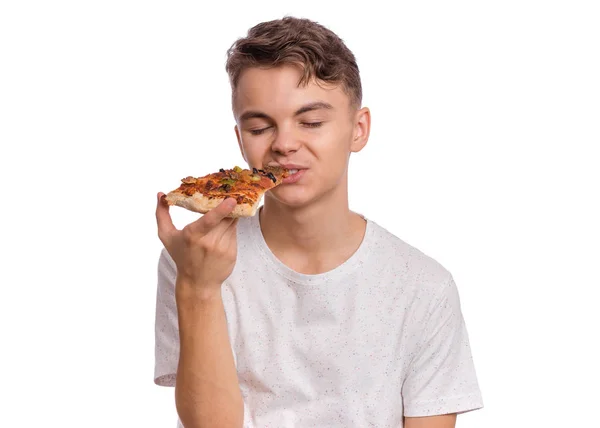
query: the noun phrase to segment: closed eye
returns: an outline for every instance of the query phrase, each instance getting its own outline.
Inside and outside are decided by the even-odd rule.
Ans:
[[[265,127],[267,128],[255,129],[249,130],[250,134],[255,135],[260,135],[266,131],[267,130],[271,128],[272,127]]]
[[[273,128],[271,126],[259,129],[253,129],[248,131],[251,135],[255,135],[255,136],[263,134],[266,131],[271,128]],[[323,122],[322,121],[320,122],[302,122],[301,124],[306,127],[309,128],[317,128],[321,126],[322,126]]]
[[[302,125],[303,125],[310,128],[316,128],[320,127],[323,123],[324,122],[303,122]]]

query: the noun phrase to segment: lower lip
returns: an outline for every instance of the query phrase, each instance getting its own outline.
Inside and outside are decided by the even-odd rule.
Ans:
[[[283,179],[282,183],[285,184],[291,184],[296,182],[300,179],[301,179],[304,174],[306,170],[301,168],[298,172]]]

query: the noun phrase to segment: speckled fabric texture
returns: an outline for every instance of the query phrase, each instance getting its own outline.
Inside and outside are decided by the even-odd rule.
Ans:
[[[273,255],[264,241],[257,216],[240,220],[238,227],[238,258],[235,269],[223,286],[223,299],[227,317],[229,334],[245,405],[245,428],[272,427],[402,427],[402,416],[424,416],[475,410],[483,406],[456,284],[451,274],[439,263],[368,219],[365,237],[357,252],[341,266],[325,274],[305,275],[291,270]],[[155,384],[174,387],[179,350],[176,306],[174,292],[176,269],[169,255],[163,250],[159,260],[156,317]]]

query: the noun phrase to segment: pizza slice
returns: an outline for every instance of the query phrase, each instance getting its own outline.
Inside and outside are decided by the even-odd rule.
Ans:
[[[228,217],[248,217],[256,214],[260,202],[266,192],[281,184],[286,177],[290,175],[288,170],[282,167],[272,167],[268,166],[263,169],[243,169],[237,166],[232,169],[221,169],[217,172],[196,178],[191,176],[183,179],[181,186],[166,195],[166,200],[169,205],[175,205],[199,213],[205,213],[214,208],[227,198],[231,197],[237,199],[237,205]]]

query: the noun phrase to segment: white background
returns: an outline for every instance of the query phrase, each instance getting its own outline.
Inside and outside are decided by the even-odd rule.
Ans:
[[[486,408],[459,417],[459,428],[600,426],[596,409],[600,395],[599,313],[600,165],[600,14],[594,1],[503,1],[403,2],[393,7],[382,2],[263,2],[39,1],[4,1],[0,7],[0,164],[2,251],[0,427],[175,427],[174,390],[153,385],[156,265],[160,244],[155,232],[155,192],[172,190],[185,175],[201,175],[223,166],[244,165],[236,144],[224,63],[226,49],[252,25],[287,14],[315,19],[338,33],[357,56],[364,85],[364,104],[373,110],[372,134],[367,148],[351,159],[351,206],[448,267],[458,283]],[[173,208],[175,219],[181,226],[192,218]]]

